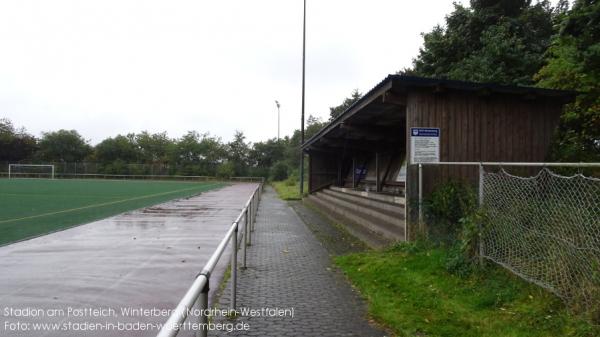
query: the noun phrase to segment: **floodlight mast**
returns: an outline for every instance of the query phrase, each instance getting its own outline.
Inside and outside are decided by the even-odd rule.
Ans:
[[[305,104],[305,60],[306,38],[306,0],[303,0],[303,37],[302,60],[302,97],[301,120],[301,135],[300,154],[301,158],[300,163],[300,185],[299,189],[300,193],[300,198],[302,198],[304,191],[303,192],[304,182],[304,154],[302,148],[305,138],[304,126]]]
[[[277,119],[277,139],[279,142],[280,138],[280,104],[277,99],[275,101],[277,108],[277,114],[278,112]]]

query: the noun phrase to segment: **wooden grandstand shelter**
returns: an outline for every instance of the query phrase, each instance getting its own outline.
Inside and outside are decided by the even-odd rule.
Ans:
[[[563,106],[574,99],[575,93],[571,92],[534,88],[436,79],[397,75],[389,75],[359,100],[303,144],[302,150],[309,155],[309,169],[308,178],[310,197],[326,189],[335,188],[339,191],[361,193],[362,197],[379,194],[402,200],[409,224],[414,223],[410,206],[417,197],[417,167],[410,162],[411,153],[409,130],[414,127],[429,128],[439,128],[439,162],[540,162],[545,160],[552,135],[558,123]],[[438,185],[451,179],[477,180],[477,167],[426,166],[424,170],[423,189],[426,195]],[[399,239],[408,239],[406,227]]]

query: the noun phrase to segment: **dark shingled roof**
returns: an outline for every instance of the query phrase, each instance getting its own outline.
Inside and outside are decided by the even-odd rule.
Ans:
[[[472,92],[485,92],[512,95],[531,95],[537,97],[544,97],[558,99],[564,102],[572,102],[577,94],[577,91],[571,91],[548,89],[533,87],[509,85],[505,85],[494,83],[483,83],[453,80],[401,75],[389,75],[368,92],[360,99],[348,108],[319,131],[302,145],[302,149],[306,149],[309,145],[327,133],[336,126],[337,126],[344,117],[357,106],[368,100],[382,88],[386,86],[398,88],[433,88]]]

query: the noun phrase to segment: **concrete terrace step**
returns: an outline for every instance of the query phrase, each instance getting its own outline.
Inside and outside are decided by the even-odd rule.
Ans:
[[[379,234],[369,230],[363,226],[356,223],[343,216],[333,212],[327,202],[319,198],[315,195],[311,195],[303,199],[304,203],[321,211],[326,217],[335,222],[343,224],[345,229],[351,234],[372,248],[377,249],[383,248],[393,243],[393,241]]]
[[[359,214],[369,216],[382,222],[388,224],[393,228],[397,228],[399,227],[403,229],[404,221],[404,213],[399,214],[386,212],[373,207],[359,204],[352,200],[348,200],[336,194],[332,194],[324,191],[322,192],[318,192],[317,195],[335,204],[349,209],[356,212],[361,213]]]
[[[335,191],[367,198],[394,204],[405,204],[405,196],[397,196],[371,192],[361,191],[350,188],[332,186],[328,189]]]
[[[352,203],[324,193],[320,192],[315,195],[330,212],[336,213],[336,216],[343,217],[348,220],[364,227],[369,230],[392,240],[404,240],[404,218],[399,218],[395,219],[383,214],[375,212],[367,208],[359,207]],[[391,219],[394,221],[389,221]]]
[[[329,189],[325,189],[319,192],[321,192],[343,200],[347,201],[365,208],[371,209],[375,212],[379,212],[387,215],[394,218],[400,218],[404,219],[405,209],[405,204],[392,203],[384,202],[347,193]]]

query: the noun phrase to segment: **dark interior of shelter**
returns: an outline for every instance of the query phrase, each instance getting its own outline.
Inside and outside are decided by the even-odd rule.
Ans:
[[[357,188],[363,190],[399,195],[403,195],[404,180],[400,175],[402,161],[405,157],[406,127],[406,110],[404,106],[389,102],[395,94],[387,93],[387,102],[374,102],[363,108],[362,113],[354,115],[329,132],[326,137],[320,138],[316,145],[310,147],[311,163],[311,170],[310,191],[313,192],[331,184],[342,187]],[[332,169],[336,171],[335,183],[331,181]],[[332,167],[319,167],[319,164],[328,164]],[[323,175],[319,177],[318,170],[324,169]],[[321,157],[326,160],[316,160]]]
[[[382,246],[392,241],[407,240],[414,236],[414,200],[417,194],[417,167],[411,162],[410,129],[416,127],[427,127],[440,129],[440,162],[540,162],[544,160],[563,106],[574,99],[573,92],[482,83],[478,83],[397,75],[389,75],[344,112],[303,144],[303,151],[309,156],[309,195],[305,201],[322,210],[334,220],[346,225],[349,231],[376,247]],[[450,180],[464,180],[474,182],[477,178],[477,167],[442,167],[428,166],[423,170],[422,187],[425,194],[430,193],[437,185]]]

